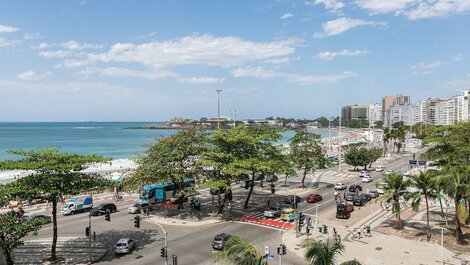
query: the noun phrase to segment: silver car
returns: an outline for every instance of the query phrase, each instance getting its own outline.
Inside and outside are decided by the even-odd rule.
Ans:
[[[124,254],[131,253],[132,251],[135,247],[135,242],[133,239],[129,238],[121,238],[116,244],[115,248],[114,250],[115,254]]]
[[[139,212],[143,209],[144,211],[151,206],[147,203],[141,203],[139,202],[134,204],[129,207],[128,208],[128,213],[132,214],[141,213]]]
[[[379,197],[379,193],[377,189],[373,189],[375,190],[371,190],[370,189],[369,194],[372,198],[376,198]]]
[[[264,211],[264,216],[268,218],[275,218],[281,215],[282,209],[282,208],[275,206],[271,206],[270,209]]]

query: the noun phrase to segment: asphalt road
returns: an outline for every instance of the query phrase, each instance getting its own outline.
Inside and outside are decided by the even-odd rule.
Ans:
[[[98,240],[106,242],[110,250],[100,263],[105,264],[164,264],[163,258],[160,257],[160,249],[163,245],[163,233],[156,225],[149,222],[143,221],[140,229],[134,228],[133,214],[127,214],[127,208],[132,202],[119,202],[118,207],[118,212],[111,215],[111,222],[104,221],[104,216],[92,217],[92,231],[96,231]],[[211,259],[212,252],[211,243],[215,235],[223,232],[243,237],[262,252],[265,246],[269,246],[274,255],[279,242],[279,230],[247,223],[229,222],[199,227],[164,226],[168,233],[169,241],[169,264],[172,264],[171,257],[174,253],[178,258],[178,264],[215,264]],[[59,236],[68,238],[85,237],[85,229],[89,220],[87,212],[70,216],[60,217],[58,221]],[[329,189],[319,193],[323,196],[323,201],[315,204],[309,204],[305,202],[299,203],[298,208],[306,214],[314,215],[318,204],[318,215],[336,206],[334,199],[334,189]],[[128,255],[116,256],[112,253],[112,247],[120,237],[131,237],[137,240],[137,247],[133,253]],[[375,188],[375,182],[379,181],[383,176],[382,172],[371,171],[371,175],[375,181],[371,183],[362,183],[360,177],[344,184],[360,184],[364,191]],[[407,171],[407,158],[391,161],[385,170]],[[52,237],[52,225],[44,225],[37,236],[31,236],[25,239],[48,239]],[[305,264],[304,260],[288,253],[284,258],[284,264]],[[278,264],[277,255],[275,259],[269,264]]]

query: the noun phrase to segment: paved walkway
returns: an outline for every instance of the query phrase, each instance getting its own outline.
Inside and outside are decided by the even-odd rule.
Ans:
[[[340,236],[345,246],[345,253],[338,258],[339,263],[347,260],[351,260],[355,258],[366,265],[387,264],[393,265],[398,264],[416,265],[433,264],[441,264],[441,249],[439,244],[421,241],[404,239],[397,236],[384,234],[375,231],[375,228],[385,221],[394,216],[390,211],[383,211],[379,209],[358,222],[349,228],[336,226],[337,231]],[[285,233],[283,240],[288,248],[288,253],[297,255],[303,257],[306,249],[299,247],[302,240],[306,239],[306,234],[296,239],[295,230],[290,230]],[[372,228],[371,237],[358,239],[352,239],[352,227],[360,227],[368,223]],[[447,249],[443,248],[443,261],[447,264],[461,265],[464,257]],[[319,234],[317,227],[311,236],[320,239],[325,239],[329,236]],[[332,232],[332,226],[326,223],[329,228],[330,235]]]
[[[218,219],[205,219],[200,221],[196,221],[191,219],[185,219],[167,218],[156,216],[151,215],[150,218],[144,218],[143,221],[147,221],[153,223],[157,223],[162,225],[183,226],[189,227],[190,226],[194,227],[197,226],[201,226],[225,222],[225,221]]]

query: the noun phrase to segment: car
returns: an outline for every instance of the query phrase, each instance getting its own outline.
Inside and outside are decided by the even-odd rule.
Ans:
[[[283,208],[282,211],[281,216],[281,220],[285,221],[289,221],[289,222],[294,220],[295,218],[295,210],[291,208]]]
[[[345,202],[341,202],[337,204],[341,204],[345,206],[346,208],[347,213],[350,213],[354,211],[354,206],[352,204]]]
[[[311,194],[306,197],[306,201],[309,203],[314,203],[318,202],[322,200],[322,196],[318,194]]]
[[[220,190],[220,194],[223,194],[227,191],[223,188],[218,189],[214,188],[211,188],[210,190],[210,194],[213,195],[217,195],[219,194],[219,190]]]
[[[340,183],[336,183],[334,188],[336,189],[334,190],[342,190],[347,188],[347,185]]]
[[[281,215],[282,209],[282,208],[277,206],[273,206],[266,210],[264,212],[264,217],[271,218],[275,218]]]
[[[388,170],[384,172],[384,174],[389,175],[395,172],[392,170]]]
[[[252,182],[253,184],[252,180],[243,180],[241,181],[240,182],[240,186],[241,188],[245,188],[248,189],[251,185],[252,187]]]
[[[366,202],[370,201],[372,198],[372,196],[368,193],[364,193],[365,199],[366,197]]]
[[[352,192],[348,192],[347,194],[346,192],[345,199],[347,201],[353,201],[356,196],[356,193]]]
[[[95,207],[90,210],[90,214],[94,216],[101,215],[105,214],[108,209],[111,213],[113,213],[117,211],[117,208],[115,204],[113,203],[103,203]]]
[[[377,166],[375,170],[377,172],[383,172],[384,171],[384,167],[382,166]]]
[[[142,209],[145,210],[150,207],[149,203],[141,202],[139,202],[134,204],[129,207],[128,208],[128,213],[134,214],[139,213]]]
[[[115,246],[114,250],[115,254],[127,254],[132,252],[136,245],[135,240],[134,240],[130,238],[122,238],[120,239],[119,239]]]
[[[370,175],[368,171],[363,170],[362,172],[361,170],[359,177],[369,176]]]
[[[371,177],[369,176],[366,176],[362,177],[362,182],[364,183],[368,183],[373,181]]]
[[[284,202],[287,204],[293,204],[294,202],[294,195],[289,195],[284,198]],[[295,202],[297,203],[301,202],[302,198],[299,196],[295,195]]]
[[[353,205],[356,206],[364,206],[364,205],[366,202],[366,198],[365,194],[362,194],[358,196],[353,200]]]
[[[278,176],[274,175],[267,175],[266,177],[266,181],[269,182],[274,182],[278,181]]]
[[[28,222],[39,220],[37,221],[43,224],[47,224],[52,222],[52,220],[50,216],[45,214],[31,214],[33,215],[25,216],[25,220]]]
[[[212,248],[215,250],[223,250],[225,246],[225,242],[231,237],[231,235],[223,233],[222,233],[215,236],[212,242]]]
[[[362,187],[361,186],[356,184],[352,184],[351,186],[350,184],[349,191],[352,192],[356,192],[356,189],[359,189],[357,190],[362,191]]]
[[[265,179],[265,175],[263,174],[257,174],[256,176],[255,174],[254,181],[260,181]]]
[[[376,198],[380,196],[379,195],[378,189],[372,189],[374,190],[369,190],[369,193],[372,198]]]

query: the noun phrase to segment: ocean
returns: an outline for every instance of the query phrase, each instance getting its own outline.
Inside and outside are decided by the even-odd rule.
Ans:
[[[7,153],[7,150],[17,149],[30,150],[40,147],[60,147],[63,152],[83,154],[96,154],[119,159],[128,158],[130,159],[137,158],[145,149],[144,145],[153,143],[159,138],[168,136],[177,132],[179,130],[137,129],[123,129],[127,127],[137,127],[149,125],[162,124],[161,122],[23,122],[12,123],[0,123],[0,160],[13,159],[18,157]],[[291,131],[286,131],[281,133],[283,137],[280,143],[287,143],[289,138],[293,136],[295,132]],[[328,137],[328,130],[320,129],[311,132],[319,134],[323,137]],[[332,131],[332,137],[336,134]]]

